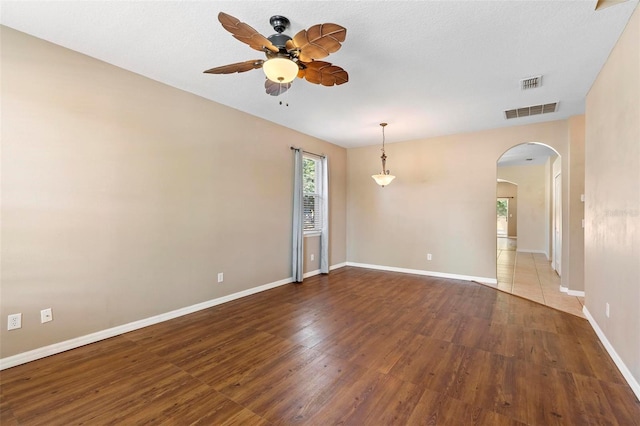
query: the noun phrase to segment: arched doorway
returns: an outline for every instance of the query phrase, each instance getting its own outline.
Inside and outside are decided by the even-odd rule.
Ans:
[[[505,152],[496,162],[497,174],[496,198],[497,202],[497,265],[498,289],[516,293],[517,284],[514,280],[517,264],[516,257],[520,254],[521,266],[530,261],[530,276],[537,278],[536,266],[549,268],[549,261],[559,274],[561,262],[562,230],[561,158],[558,152],[550,146],[540,143],[533,142],[516,145]],[[542,282],[536,295],[530,294],[522,290],[524,296],[544,303]],[[559,291],[559,275],[548,290]]]

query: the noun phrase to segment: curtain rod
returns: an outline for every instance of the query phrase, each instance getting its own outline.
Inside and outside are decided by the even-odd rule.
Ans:
[[[293,146],[290,146],[290,149],[293,150],[300,150],[304,153],[313,155],[319,157],[324,158],[327,157],[323,154],[317,154],[312,152],[306,151],[301,148],[297,148]]]

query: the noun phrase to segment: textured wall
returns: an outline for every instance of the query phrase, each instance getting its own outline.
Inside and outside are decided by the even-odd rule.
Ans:
[[[637,385],[640,380],[640,119],[640,9],[636,9],[625,30],[587,96],[586,112],[585,185],[585,287],[587,308],[615,350],[634,376]],[[610,317],[605,316],[605,307],[608,302],[610,306]],[[640,387],[636,387],[636,393],[640,392]]]

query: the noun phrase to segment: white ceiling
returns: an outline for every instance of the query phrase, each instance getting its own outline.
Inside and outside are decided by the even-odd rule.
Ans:
[[[4,25],[50,41],[167,84],[344,147],[354,147],[381,143],[379,122],[387,121],[386,138],[388,143],[499,127],[561,119],[584,112],[585,96],[639,1],[633,0],[594,12],[596,0],[552,1],[511,0],[507,1],[117,1],[1,1],[0,22]],[[268,23],[271,16],[279,13],[291,19],[290,36],[317,23],[332,22],[347,27],[347,37],[341,50],[325,59],[349,72],[350,82],[336,87],[319,86],[297,79],[288,93],[275,98],[264,94],[262,70],[230,75],[203,75],[204,69],[265,56],[234,39],[216,20],[220,10],[234,16],[267,36],[274,32]],[[558,101],[560,106],[555,113],[505,120],[503,110]],[[521,92],[518,80],[543,74],[543,87]],[[281,99],[290,106],[279,105]]]

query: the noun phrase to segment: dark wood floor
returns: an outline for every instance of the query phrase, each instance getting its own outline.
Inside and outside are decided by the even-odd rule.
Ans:
[[[4,371],[0,375],[1,425],[144,424],[265,425],[269,424],[348,425],[402,425],[425,424],[464,425],[640,424],[640,404],[584,319],[473,283],[345,267],[325,276],[310,277],[301,285],[292,284]]]

